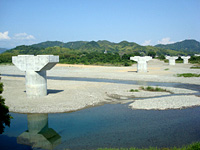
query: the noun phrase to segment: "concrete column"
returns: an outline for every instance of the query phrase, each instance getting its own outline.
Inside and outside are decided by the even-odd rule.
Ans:
[[[170,60],[169,61],[169,65],[175,65],[175,60],[179,58],[175,56],[166,56],[166,59]]]
[[[188,64],[188,59],[192,58],[189,56],[181,56],[182,60],[183,58],[183,63],[186,64]]]
[[[26,71],[26,76],[25,74],[26,82],[26,93],[28,97],[38,97],[47,95],[47,83],[46,72],[45,70],[43,71],[36,72],[34,71]]]
[[[36,56],[32,55],[20,55],[16,56],[13,56],[12,59],[13,64],[17,66],[20,70],[25,71],[26,85],[26,94],[28,98],[35,98],[45,96],[47,95],[47,85],[46,70],[49,70],[55,66],[58,61],[59,63],[59,56],[47,55],[40,55]]]
[[[134,57],[130,57],[130,60],[133,60],[137,62],[137,71],[138,73],[143,72],[147,72],[147,61],[151,60],[153,58],[149,56],[140,57],[142,56],[136,56]]]

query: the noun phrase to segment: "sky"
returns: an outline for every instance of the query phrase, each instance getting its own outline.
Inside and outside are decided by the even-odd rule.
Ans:
[[[130,42],[134,42],[143,45],[169,44],[187,39],[194,39],[200,42],[200,0],[0,0],[0,48],[12,48],[21,45],[29,45],[46,41],[60,41],[64,42],[79,41],[91,41],[106,40],[117,43],[125,40]]]

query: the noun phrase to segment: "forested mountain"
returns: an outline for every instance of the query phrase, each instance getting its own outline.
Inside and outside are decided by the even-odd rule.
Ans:
[[[83,41],[76,41],[74,42],[69,42],[64,44],[63,47],[73,49],[79,49],[79,48],[89,42]]]
[[[125,54],[134,54],[132,53],[139,55],[150,55],[150,53],[156,55],[184,55],[185,53],[181,51],[177,51],[168,49],[167,50],[162,48],[150,46],[142,46],[138,44],[133,42],[123,41],[118,43],[114,43],[104,40],[102,41],[92,41],[88,42],[84,41],[80,41],[64,43],[59,41],[48,41],[28,46],[24,45],[18,46],[15,48],[7,51],[7,53],[20,54],[35,54],[33,55],[42,54],[48,54],[50,53],[55,54],[59,54],[66,53],[70,51],[70,53],[88,53],[95,52],[102,53],[106,50],[109,53],[117,53],[121,56]]]
[[[110,42],[105,40],[100,41],[89,41],[91,42],[84,41],[80,41],[64,43],[59,41],[48,41],[28,46],[26,45],[17,46],[17,47],[0,54],[0,63],[11,63],[11,57],[17,55],[28,54],[37,55],[48,54],[59,55],[60,63],[80,64],[113,65],[123,65],[127,66],[133,63],[130,59],[131,56],[146,56],[144,55],[155,57],[156,55],[164,58],[164,55],[169,55],[173,56],[182,55],[191,55],[195,53],[188,51],[175,50],[165,49],[159,47],[149,46],[142,46],[136,43],[132,42],[124,41],[117,43]],[[104,54],[105,50],[108,52]]]
[[[37,49],[42,49],[50,47],[57,47],[73,49],[74,50],[84,52],[104,52],[105,50],[109,53],[119,53],[120,55],[125,54],[129,54],[135,52],[147,54],[149,51],[154,52],[158,55],[164,54],[162,55],[182,54],[183,51],[190,54],[193,52],[197,52],[196,53],[200,52],[200,44],[198,41],[194,40],[186,40],[172,44],[163,45],[161,44],[154,46],[142,46],[136,43],[132,42],[123,41],[118,43],[115,43],[104,40],[100,40],[96,42],[94,41],[87,42],[89,41],[78,41],[65,43],[58,41],[48,41],[28,46],[29,47],[22,45],[23,46],[18,46],[12,50],[20,50],[24,51],[19,53],[21,53],[25,52],[26,53],[31,49],[31,53],[32,52],[34,48],[37,52],[39,50]],[[25,48],[29,49],[29,50],[25,50]],[[179,52],[174,52],[177,51]]]
[[[185,41],[178,42],[171,44],[167,44],[165,45],[161,44],[155,45],[155,47],[159,47],[161,48],[174,50],[179,51],[194,52],[200,53],[200,42],[199,42],[195,40],[183,40]]]
[[[32,47],[41,48],[53,47],[58,46],[62,47],[64,44],[63,42],[57,41],[45,41],[47,42],[43,42],[36,44],[31,45]]]
[[[62,47],[74,49],[78,49],[79,48],[89,42],[82,41],[78,41],[65,43],[58,41],[45,41],[47,42],[43,42],[36,44],[30,45],[33,47],[40,48],[55,47]]]

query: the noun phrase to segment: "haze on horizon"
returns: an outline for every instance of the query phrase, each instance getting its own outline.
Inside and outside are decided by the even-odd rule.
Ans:
[[[200,0],[151,0],[83,0],[41,0],[19,0],[21,1],[13,0],[0,0],[0,17],[1,21],[0,26],[0,48],[12,48],[19,45],[28,45],[46,41],[60,41],[64,42],[75,41],[90,41],[107,40],[113,42],[119,42],[125,40],[131,42],[135,42],[142,45],[169,44],[187,39],[193,39],[200,41]]]

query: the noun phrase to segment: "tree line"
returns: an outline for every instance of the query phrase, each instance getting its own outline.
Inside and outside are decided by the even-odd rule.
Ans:
[[[106,65],[125,66],[129,66],[131,65],[135,62],[131,60],[130,61],[130,57],[137,56],[150,56],[154,57],[158,56],[159,58],[164,59],[164,55],[173,55],[171,56],[180,55],[188,55],[182,52],[178,52],[170,50],[160,51],[156,51],[150,47],[146,50],[123,52],[119,52],[114,51],[114,52],[109,51],[105,53],[101,51],[96,51],[78,50],[55,46],[57,47],[53,47],[41,48],[35,47],[22,45],[15,48],[11,50],[9,50],[1,54],[0,55],[0,63],[12,63],[12,56],[22,55],[26,54],[37,55],[48,54],[59,55],[60,61],[60,63],[73,64],[97,65]],[[189,60],[191,60],[195,62],[199,62],[199,58],[193,57]]]

